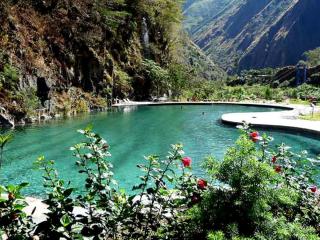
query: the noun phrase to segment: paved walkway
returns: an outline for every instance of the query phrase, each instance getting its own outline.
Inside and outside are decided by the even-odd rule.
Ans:
[[[311,114],[312,108],[308,106],[298,105],[287,105],[287,107],[291,107],[293,109],[282,111],[274,112],[244,113],[234,113],[226,114],[222,115],[221,119],[223,123],[232,124],[236,125],[245,121],[253,126],[266,127],[282,129],[286,129],[307,132],[315,134],[320,136],[320,121],[314,121],[302,120],[298,118],[302,113],[304,115]],[[316,107],[316,111],[320,111],[320,109]]]

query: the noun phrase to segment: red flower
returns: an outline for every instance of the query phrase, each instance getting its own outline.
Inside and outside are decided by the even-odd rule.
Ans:
[[[273,156],[272,159],[272,163],[275,163],[277,161],[277,157],[275,156]]]
[[[310,187],[311,192],[315,193],[317,191],[317,187],[315,186],[311,186],[313,187]]]
[[[191,165],[192,160],[191,159],[190,157],[185,157],[183,158],[182,159],[182,163],[184,167],[190,167]]]
[[[275,170],[278,174],[279,173],[282,171],[282,167],[279,165],[278,164],[275,168]]]
[[[199,179],[197,182],[197,184],[198,188],[204,190],[207,186],[207,181],[206,181],[203,179]]]
[[[261,139],[259,133],[260,132],[251,132],[249,135],[251,140],[254,142],[256,142],[260,140]]]

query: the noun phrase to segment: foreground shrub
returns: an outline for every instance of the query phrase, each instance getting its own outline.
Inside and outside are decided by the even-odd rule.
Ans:
[[[84,175],[83,187],[80,192],[71,187],[71,183],[60,180],[53,161],[40,157],[34,164],[43,171],[44,185],[46,189],[46,196],[43,201],[48,207],[47,218],[40,223],[34,223],[32,217],[25,214],[23,210],[27,204],[20,192],[28,183],[23,183],[17,186],[0,186],[0,234],[9,239],[30,239],[34,238],[45,239],[207,239],[211,240],[234,239],[319,239],[320,228],[319,195],[314,179],[317,179],[316,161],[309,159],[306,153],[296,154],[290,152],[290,148],[283,144],[274,150],[270,147],[271,138],[250,130],[245,125],[234,147],[229,148],[223,160],[219,161],[209,156],[204,165],[210,180],[194,177],[191,172],[192,159],[185,155],[181,144],[173,145],[166,159],[153,155],[145,157],[145,163],[137,166],[144,173],[129,194],[120,189],[113,176],[112,165],[107,159],[110,155],[108,143],[90,128],[79,131],[86,139],[72,148],[80,174]]]
[[[303,154],[297,155],[289,151],[288,147],[282,145],[274,152],[270,150],[269,143],[272,139],[266,136],[260,137],[259,142],[255,140],[258,132],[249,132],[246,128],[234,147],[230,148],[221,162],[210,157],[206,162],[206,168],[211,178],[212,183],[216,183],[204,196],[203,201],[189,211],[192,225],[191,234],[192,238],[205,239],[207,235],[209,239],[231,239],[239,237],[245,239],[318,239],[319,229],[319,197],[315,186],[311,185],[314,181],[314,170],[317,166]]]

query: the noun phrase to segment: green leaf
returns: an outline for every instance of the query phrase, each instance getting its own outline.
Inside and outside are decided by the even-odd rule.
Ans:
[[[25,205],[21,204],[15,204],[14,207],[15,210],[19,210],[22,211],[25,207]]]
[[[25,182],[22,183],[18,186],[21,188],[23,188],[29,185],[29,183]]]
[[[60,223],[64,226],[62,227],[66,227],[70,225],[72,220],[71,219],[69,215],[67,214],[66,214],[62,216],[60,220]]]
[[[165,175],[165,177],[171,184],[173,182],[174,178],[168,175]]]
[[[72,188],[68,188],[70,189],[66,189],[63,194],[65,198],[69,197],[73,191],[75,189]]]
[[[85,128],[84,130],[87,132],[91,132],[93,129],[93,124],[88,124]]]
[[[10,192],[14,192],[17,188],[17,187],[11,184],[7,186],[7,191]]]

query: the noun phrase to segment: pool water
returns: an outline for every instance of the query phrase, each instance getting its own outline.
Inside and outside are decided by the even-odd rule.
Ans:
[[[17,183],[25,181],[31,183],[25,193],[34,196],[42,195],[44,191],[42,184],[41,172],[33,168],[33,162],[41,155],[45,155],[49,159],[55,160],[60,177],[67,181],[71,181],[73,187],[78,188],[83,185],[83,178],[77,174],[78,169],[75,164],[75,160],[69,147],[81,141],[82,137],[76,130],[83,128],[92,123],[95,131],[103,136],[109,143],[112,156],[110,159],[113,163],[115,176],[121,188],[130,189],[138,179],[140,172],[136,167],[137,164],[145,162],[143,156],[153,154],[165,156],[172,143],[183,143],[186,154],[193,159],[193,173],[200,175],[204,173],[200,165],[206,156],[211,155],[221,158],[228,147],[233,145],[240,133],[236,128],[223,125],[219,120],[222,114],[234,112],[246,112],[279,111],[279,109],[234,105],[165,105],[161,106],[143,106],[121,107],[109,112],[96,113],[70,119],[53,121],[47,124],[17,128],[14,132],[14,140],[6,148],[4,155],[5,160],[0,173],[0,184]],[[313,156],[320,154],[320,140],[299,134],[293,134],[277,131],[266,131],[275,138],[275,143],[284,142],[296,151],[307,150]]]

